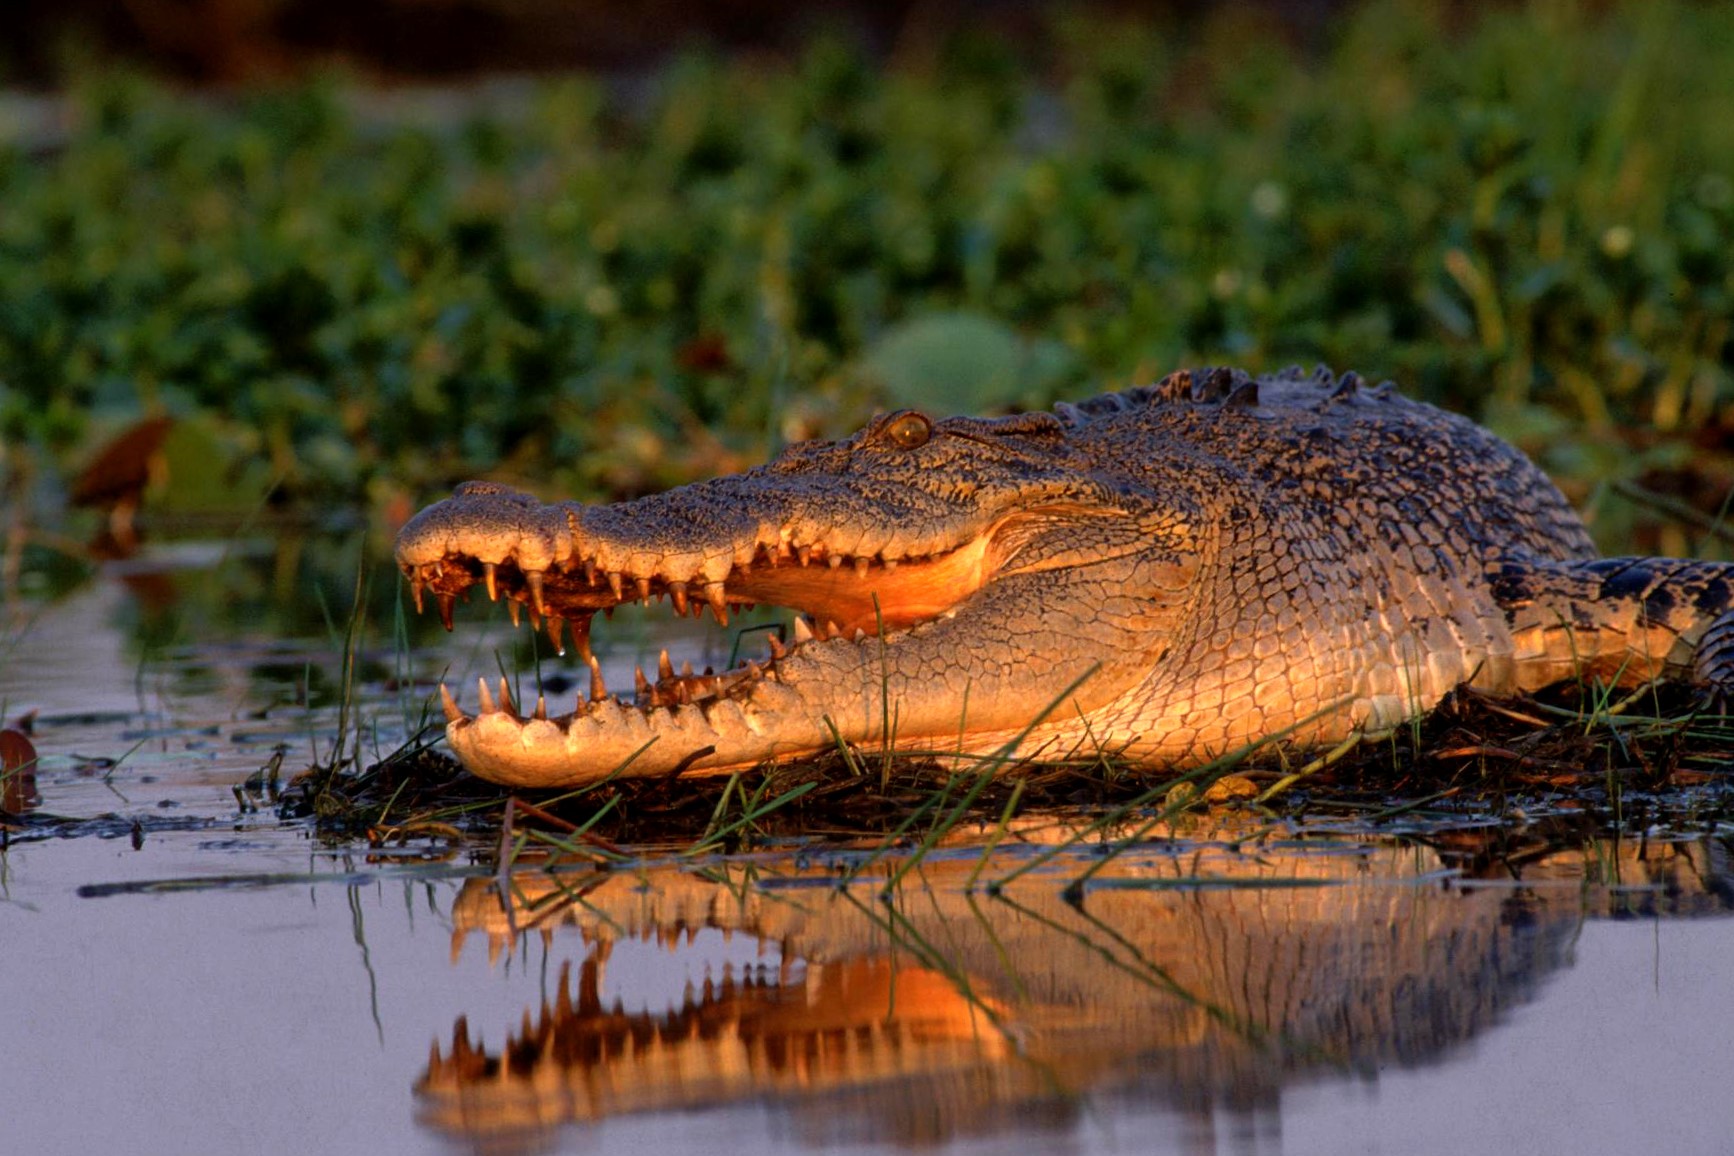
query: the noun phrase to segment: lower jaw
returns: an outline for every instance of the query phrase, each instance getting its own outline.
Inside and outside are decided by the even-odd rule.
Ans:
[[[554,718],[520,716],[508,699],[490,697],[476,716],[459,712],[446,726],[450,748],[473,774],[506,785],[544,787],[577,786],[617,776],[640,777],[680,773],[712,774],[821,751],[828,742],[818,721],[806,719],[799,710],[781,711],[769,726],[762,716],[772,712],[731,698],[706,699],[693,704],[646,710],[612,698],[583,706],[583,710]]]

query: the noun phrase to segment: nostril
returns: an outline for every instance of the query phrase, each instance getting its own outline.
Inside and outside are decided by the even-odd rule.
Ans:
[[[481,480],[472,480],[461,483],[454,488],[453,495],[457,498],[479,496],[503,499],[527,506],[538,504],[533,495],[501,483]]]

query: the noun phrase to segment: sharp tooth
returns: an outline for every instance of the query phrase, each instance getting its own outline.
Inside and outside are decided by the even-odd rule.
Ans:
[[[669,591],[674,609],[677,615],[685,615],[688,610],[688,594],[686,582],[669,582]]]
[[[637,591],[638,597],[641,602],[648,603],[651,587],[650,579],[646,577],[640,577],[635,579],[635,586]]]
[[[531,607],[539,614],[545,616],[547,612],[543,592],[543,572],[538,570],[525,570],[524,574],[529,590]]]
[[[745,664],[748,674],[750,680],[757,680],[762,677],[763,671],[757,662],[749,659]]]
[[[515,629],[520,625],[521,615],[521,604],[515,599],[508,599],[507,604],[509,617],[512,625]]]
[[[803,545],[796,548],[796,555],[800,565],[804,568],[810,564],[812,553],[811,547]]]
[[[835,637],[842,634],[842,628],[840,624],[834,620],[829,620],[825,623],[826,637]]]
[[[683,679],[675,684],[675,696],[680,704],[691,704],[693,696],[691,683]]]
[[[839,554],[831,554],[827,560],[827,565],[834,570],[842,566],[844,558]]]
[[[594,587],[596,583],[597,571],[594,561],[590,559],[584,559],[583,566],[586,584],[589,586]]]
[[[410,577],[410,585],[414,609],[419,616],[423,611],[423,596],[425,584],[418,571]]]
[[[501,709],[506,713],[514,718],[519,717],[507,680],[502,676],[499,683],[499,698]]]
[[[593,615],[585,614],[573,620],[572,635],[575,647],[580,657],[587,662],[591,655],[590,629]]]
[[[684,680],[690,680],[693,676],[693,669],[690,660],[682,664],[680,671],[681,678]]]
[[[859,642],[867,637],[867,633],[863,628],[857,627],[853,633],[852,641]]]
[[[464,717],[462,712],[448,689],[442,681],[440,685],[441,704],[445,717],[449,723],[458,721]]]
[[[478,679],[479,708],[478,715],[494,713],[497,709],[493,696],[485,679]]]
[[[547,714],[545,696],[539,692],[533,717],[538,720],[547,720]]]
[[[719,623],[725,627],[728,623],[728,616],[725,587],[723,582],[711,582],[706,584],[705,593],[709,604]]]
[[[496,564],[486,561],[483,565],[483,576],[486,592],[490,601],[497,601],[498,595],[496,576]]]
[[[662,649],[659,655],[658,664],[659,680],[671,680],[676,676],[667,649]]]
[[[854,569],[858,577],[865,577],[868,572],[870,565],[870,560],[864,556],[856,556],[854,563]]]
[[[651,686],[641,666],[635,665],[634,672],[636,697],[640,700],[644,699],[651,691]]]
[[[887,573],[895,571],[898,565],[898,560],[894,559],[883,559],[883,565]]]
[[[591,701],[597,703],[604,701],[607,697],[607,692],[598,661],[593,655],[588,662],[591,678],[589,696]]]
[[[443,627],[449,632],[453,629],[453,610],[455,603],[455,596],[447,593],[440,593],[437,597],[438,610]]]
[[[613,596],[617,602],[623,600],[623,580],[620,572],[610,571],[606,573],[606,579]]]
[[[811,625],[803,615],[796,615],[793,624],[793,640],[798,645],[812,640],[815,636]]]
[[[549,616],[546,620],[546,626],[548,635],[555,648],[557,654],[563,656],[565,652],[565,646],[563,640],[563,629],[565,620],[556,616]]]

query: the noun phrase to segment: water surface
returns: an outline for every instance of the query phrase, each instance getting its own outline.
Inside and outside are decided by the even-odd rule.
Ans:
[[[967,831],[886,888],[900,860],[863,864],[862,850],[812,846],[726,859],[661,856],[605,872],[590,862],[520,861],[503,877],[482,850],[425,840],[398,849],[324,843],[244,786],[279,754],[285,777],[330,752],[336,736],[353,543],[322,543],[286,560],[263,542],[255,549],[178,547],[15,614],[5,632],[0,693],[6,719],[34,709],[40,800],[0,857],[0,975],[15,1015],[0,1067],[8,1148],[34,1152],[534,1152],[770,1150],[1389,1153],[1513,1150],[1534,1138],[1573,1152],[1722,1152],[1734,1130],[1726,1024],[1733,1022],[1730,831],[1628,833],[1618,840],[1560,818],[1525,829],[1469,827],[1422,813],[1395,834],[1322,821],[1278,826],[1225,814],[1159,832],[1070,896],[1065,887],[1098,858],[1090,846],[1065,853],[992,894],[967,881],[1002,877],[1077,824],[1074,815],[1030,816],[987,864]],[[417,637],[407,659],[378,608],[360,662],[369,747],[389,751],[420,718],[414,681],[519,659],[504,623]],[[610,678],[629,682],[635,647],[663,645],[628,623],[611,633]],[[703,661],[698,634],[683,634],[675,654]]]

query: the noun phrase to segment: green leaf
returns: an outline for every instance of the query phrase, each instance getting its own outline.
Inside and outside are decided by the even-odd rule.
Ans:
[[[867,353],[862,363],[866,375],[892,405],[952,412],[982,413],[1016,404],[1039,404],[1050,387],[1074,373],[1077,359],[1067,347],[1055,341],[1026,342],[1013,328],[990,316],[962,311],[929,314],[910,319],[886,331]]]

